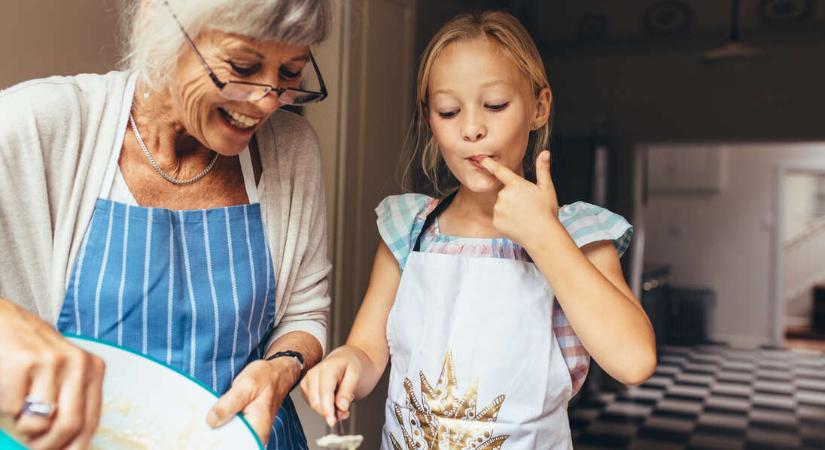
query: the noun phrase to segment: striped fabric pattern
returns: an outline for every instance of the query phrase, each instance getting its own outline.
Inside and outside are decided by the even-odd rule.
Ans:
[[[438,204],[438,200],[422,194],[404,194],[388,197],[381,202],[376,209],[378,229],[382,238],[399,263],[402,270],[427,216]],[[606,240],[613,242],[620,256],[628,249],[632,235],[633,229],[622,217],[598,206],[582,202],[577,202],[560,208],[559,219],[579,247],[594,242]],[[527,261],[531,260],[525,249],[518,244],[505,238],[487,239],[457,237],[441,234],[437,219],[431,228],[425,231],[421,243],[422,251],[463,256],[490,257]],[[555,301],[552,327],[571,377],[574,395],[579,391],[586,378],[589,366],[589,355],[575,333],[559,304]]]
[[[194,377],[220,394],[226,392],[237,375],[249,362],[259,359],[275,317],[275,273],[268,248],[259,203],[204,210],[173,211],[160,208],[145,208],[99,198],[75,264],[57,326],[60,331],[98,338],[132,349],[164,362]],[[294,407],[287,398],[274,423],[268,449],[303,449],[307,446]]]

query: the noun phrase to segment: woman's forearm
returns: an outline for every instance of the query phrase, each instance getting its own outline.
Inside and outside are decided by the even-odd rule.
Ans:
[[[265,357],[268,357],[280,351],[295,351],[301,353],[304,359],[304,373],[310,369],[320,361],[322,357],[323,351],[321,346],[317,339],[311,334],[303,331],[295,331],[286,334],[277,339],[271,344],[266,353]],[[290,376],[290,385],[294,385],[300,378],[302,374],[300,370],[294,370]],[[298,364],[293,366],[298,369]]]

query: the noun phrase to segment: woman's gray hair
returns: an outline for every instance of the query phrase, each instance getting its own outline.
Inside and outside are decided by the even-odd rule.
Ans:
[[[299,45],[312,45],[323,41],[327,36],[331,18],[329,0],[168,0],[169,6],[165,5],[165,0],[131,0],[127,4],[124,18],[127,31],[126,53],[124,62],[127,69],[137,72],[144,83],[151,89],[156,89],[168,83],[179,53],[186,41],[171,13],[170,6],[189,35],[194,39],[202,31],[210,29],[247,36],[255,39],[274,40]]]

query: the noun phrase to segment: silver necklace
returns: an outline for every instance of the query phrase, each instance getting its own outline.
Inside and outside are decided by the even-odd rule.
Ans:
[[[177,179],[164,172],[160,166],[152,156],[144,142],[139,132],[133,117],[130,112],[129,117],[130,125],[135,135],[139,146],[155,171],[163,178],[169,182],[176,185],[186,185],[194,183],[204,177],[214,166],[218,160],[219,154],[216,152],[211,162],[200,172],[191,178],[187,179]]]

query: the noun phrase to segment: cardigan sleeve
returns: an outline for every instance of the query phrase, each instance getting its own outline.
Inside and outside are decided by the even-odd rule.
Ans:
[[[279,298],[275,327],[267,345],[286,334],[295,331],[307,332],[317,339],[322,349],[326,348],[328,319],[331,300],[329,294],[329,277],[332,267],[327,255],[327,233],[325,201],[318,137],[305,119],[292,113],[279,111],[270,119],[271,129],[260,136],[262,165],[265,171],[265,191],[269,238],[277,241],[269,244],[277,253],[272,257],[281,264],[277,290]],[[266,144],[274,144],[275,148],[265,149]]]
[[[54,78],[26,81],[0,92],[0,249],[0,265],[4,268],[0,273],[0,295],[47,320],[52,320],[56,309],[51,300],[55,286],[55,235],[61,216],[70,215],[72,211],[64,211],[65,197],[70,190],[80,148],[80,117],[83,113],[79,89],[69,78]]]
[[[293,331],[303,331],[315,336],[324,352],[326,348],[328,318],[331,300],[328,292],[329,288],[329,282],[328,278],[332,267],[327,258],[327,246],[323,188],[317,189],[313,209],[308,213],[312,218],[309,223],[307,246],[301,258],[294,283],[288,297],[288,301],[281,303],[285,310],[280,322],[276,327],[273,333],[273,340]]]

